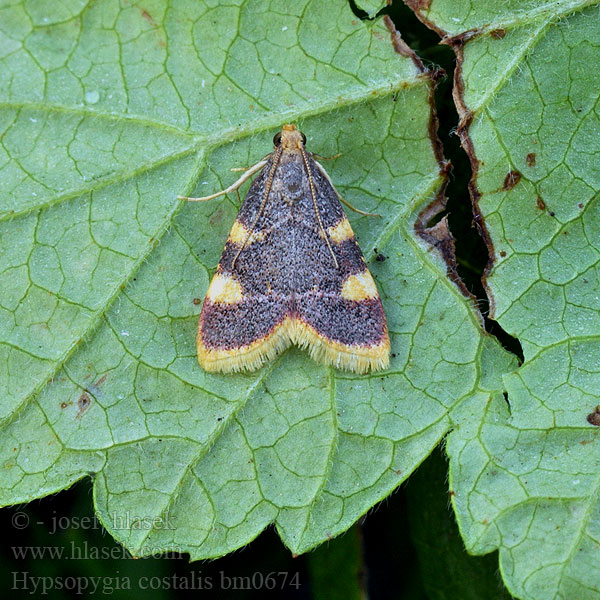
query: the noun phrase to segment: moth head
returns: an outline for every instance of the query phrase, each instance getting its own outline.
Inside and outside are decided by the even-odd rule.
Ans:
[[[274,136],[273,141],[275,148],[282,146],[284,150],[292,151],[297,150],[305,146],[306,142],[306,136],[301,132],[296,129],[295,125],[291,124],[287,124],[283,126],[282,131],[278,133]]]

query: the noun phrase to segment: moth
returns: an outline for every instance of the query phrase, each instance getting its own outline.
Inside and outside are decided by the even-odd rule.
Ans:
[[[216,271],[208,288],[199,319],[197,338],[198,360],[203,369],[210,372],[232,372],[257,369],[293,344],[306,349],[317,362],[358,373],[388,368],[390,344],[386,320],[379,294],[340,202],[344,201],[335,189],[328,175],[313,155],[305,150],[306,136],[289,123],[273,138],[274,150],[225,190],[202,198],[180,198],[193,201],[205,201],[236,190],[253,175],[260,171],[249,190],[230,231]]]

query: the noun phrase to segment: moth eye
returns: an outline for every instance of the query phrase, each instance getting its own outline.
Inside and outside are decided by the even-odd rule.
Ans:
[[[274,136],[273,141],[274,146],[279,146],[281,142],[281,133],[278,133]]]
[[[304,146],[306,143],[306,136],[302,133],[301,132],[302,142]]]

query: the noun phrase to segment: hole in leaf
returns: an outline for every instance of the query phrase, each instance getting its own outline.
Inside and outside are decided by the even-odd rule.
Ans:
[[[474,217],[469,191],[469,185],[472,175],[471,165],[467,154],[462,148],[456,130],[459,118],[452,96],[453,75],[456,62],[455,53],[449,46],[439,45],[440,37],[418,20],[414,13],[404,3],[397,2],[381,11],[389,15],[404,40],[417,54],[429,69],[440,67],[448,74],[437,82],[434,97],[439,124],[438,134],[443,146],[444,157],[451,162],[452,166],[446,190],[447,202],[446,209],[432,219],[426,226],[433,226],[447,215],[449,228],[455,240],[455,251],[458,273],[467,288],[476,298],[488,332],[496,337],[505,348],[519,357],[523,361],[523,353],[519,341],[503,330],[496,321],[489,319],[489,303],[482,279],[489,260],[489,251],[474,223]]]

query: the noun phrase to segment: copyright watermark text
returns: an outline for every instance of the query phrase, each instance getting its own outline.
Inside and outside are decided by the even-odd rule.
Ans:
[[[109,515],[107,526],[113,530],[176,530],[176,516],[169,514],[155,516],[133,515],[128,511],[121,513],[114,512]],[[54,534],[58,531],[77,529],[88,530],[105,528],[96,516],[86,516],[80,517],[74,516],[54,515],[48,524],[37,520],[36,525],[46,525],[50,534]],[[27,512],[17,511],[12,514],[11,524],[15,529],[22,530],[30,526],[30,518]]]

